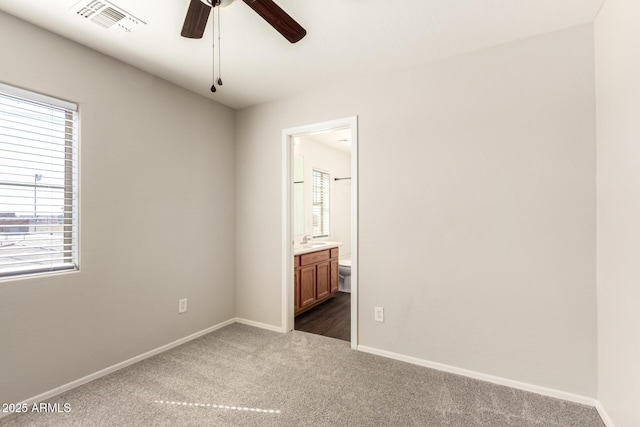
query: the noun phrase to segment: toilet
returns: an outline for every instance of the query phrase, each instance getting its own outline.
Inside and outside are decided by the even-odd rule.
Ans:
[[[351,289],[351,259],[339,259],[339,291],[346,292],[350,293]]]

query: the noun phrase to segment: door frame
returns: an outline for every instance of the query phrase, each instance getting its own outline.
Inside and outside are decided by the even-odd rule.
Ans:
[[[293,185],[292,172],[294,137],[306,134],[325,132],[343,129],[351,129],[351,274],[351,349],[357,349],[358,341],[358,183],[358,115],[344,118],[296,127],[284,129],[282,133],[282,258],[282,328],[286,333],[294,329],[294,303],[293,230],[293,205],[292,201]]]

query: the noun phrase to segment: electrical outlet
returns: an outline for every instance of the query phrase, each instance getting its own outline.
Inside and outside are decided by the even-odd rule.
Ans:
[[[374,320],[380,322],[384,322],[384,311],[383,307],[375,307],[374,310]]]
[[[179,306],[178,313],[185,313],[187,310],[187,299],[185,298],[179,300]]]

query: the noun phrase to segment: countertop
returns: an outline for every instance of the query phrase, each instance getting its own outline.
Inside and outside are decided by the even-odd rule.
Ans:
[[[342,242],[322,241],[315,241],[309,243],[305,245],[298,244],[294,245],[294,255],[299,255],[319,251],[338,247],[342,245]]]

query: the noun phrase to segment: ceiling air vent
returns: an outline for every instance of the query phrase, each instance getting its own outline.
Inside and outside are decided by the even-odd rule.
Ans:
[[[71,10],[79,16],[83,17],[101,27],[115,33],[122,33],[126,34],[131,32],[137,27],[141,25],[146,25],[146,23],[120,8],[105,0],[82,0],[74,5]]]

